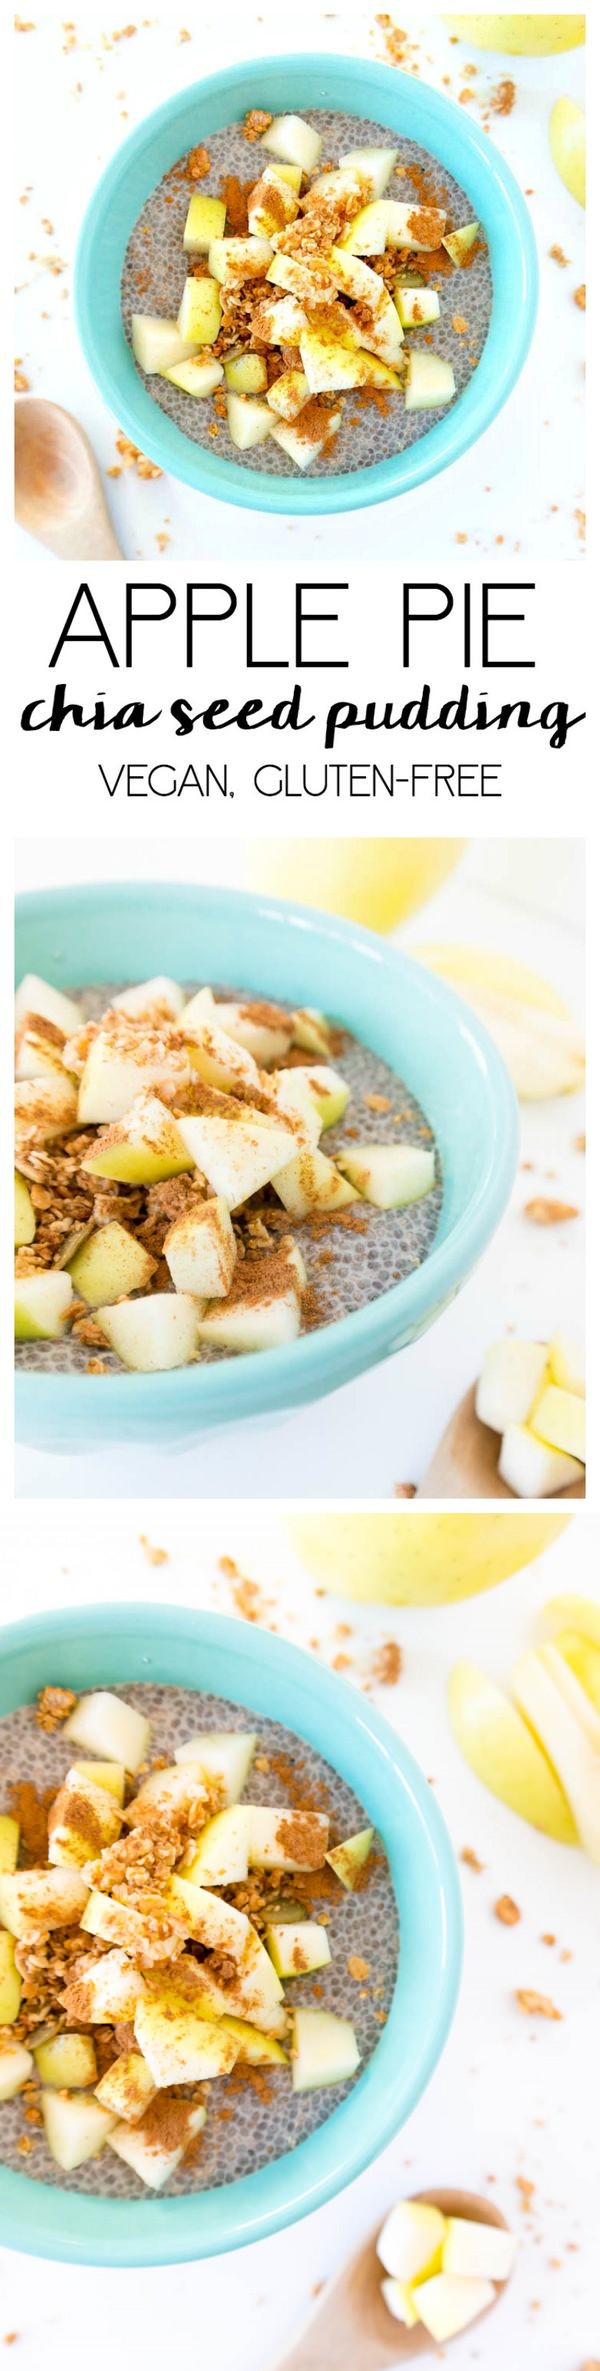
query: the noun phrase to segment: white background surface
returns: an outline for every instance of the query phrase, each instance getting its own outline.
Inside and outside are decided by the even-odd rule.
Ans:
[[[64,1460],[22,1447],[17,1458],[17,1489],[25,1496],[215,1497],[388,1496],[396,1483],[419,1480],[454,1409],[478,1373],[484,1347],[511,1327],[524,1336],[545,1338],[560,1325],[583,1332],[583,1219],[540,1228],[523,1217],[524,1203],[539,1194],[583,1208],[585,1160],[573,1145],[584,1124],[581,1096],[568,1096],[537,1105],[521,1105],[521,1162],[509,1208],[475,1275],[433,1329],[416,1344],[319,1403],[277,1421],[225,1432],[172,1456],[134,1447]],[[580,843],[519,843],[472,847],[445,886],[400,932],[401,944],[411,947],[441,938],[494,946],[541,970],[583,1018],[583,851]],[[176,866],[160,843],[136,851],[135,867],[128,868],[114,843],[21,845],[18,886],[24,889],[81,879],[117,878],[133,868],[137,876],[247,881],[246,849],[212,845],[179,850]]]
[[[531,1568],[483,1597],[433,1611],[352,1607],[337,1599],[315,1599],[313,1584],[296,1566],[275,1514],[232,1507],[193,1513],[161,1505],[148,1526],[147,1509],[21,1510],[18,1556],[8,1612],[26,1615],[51,1606],[123,1598],[199,1605],[231,1613],[231,1590],[215,1569],[218,1556],[231,1555],[273,1602],[267,1614],[283,1635],[303,1646],[318,1632],[325,1660],[334,1659],[336,1623],[349,1619],[355,1686],[361,1686],[376,1644],[393,1637],[401,1643],[405,1666],[398,1687],[380,1689],[373,1700],[401,1734],[431,1779],[457,1851],[470,1847],[485,1865],[480,1874],[461,1867],[466,1924],[465,1972],[455,2027],[428,2093],[394,2143],[343,2196],[288,2232],[229,2258],[168,2270],[130,2273],[36,2264],[0,2253],[0,2337],[16,2331],[18,2371],[100,2371],[207,2365],[211,2371],[263,2371],[285,2351],[315,2289],[358,2246],[399,2194],[446,2182],[489,2194],[520,2235],[515,2279],[494,2315],[446,2349],[455,2370],[577,2371],[600,2354],[600,2319],[597,2296],[597,2188],[598,1874],[579,1852],[552,1844],[494,1801],[465,1768],[450,1735],[445,1710],[446,1678],[456,1659],[465,1654],[505,1684],[516,1656],[535,1635],[539,1610],[547,1598],[568,1589],[598,1595],[599,1520],[579,1510],[564,1536]],[[563,2022],[525,2016],[514,2001],[515,1988],[533,1988],[551,1998]],[[494,1902],[508,1891],[523,1914],[519,1925],[507,1928],[493,1916]],[[138,1536],[149,1528],[152,1542],[170,1550],[167,1566],[149,1569]],[[535,2184],[531,2215],[524,2215],[517,2177]],[[557,1936],[553,1948],[541,1944],[544,1932]]]
[[[373,10],[354,0],[329,11],[306,0],[299,15],[291,0],[268,0],[259,12],[230,0],[200,8],[197,0],[162,7],[128,39],[114,41],[111,15],[91,4],[78,12],[75,32],[65,31],[61,11],[42,2],[33,9],[35,29],[16,40],[19,89],[17,135],[18,219],[16,351],[33,393],[50,397],[74,411],[90,434],[103,471],[116,461],[114,439],[118,428],[98,395],[80,352],[72,316],[72,265],[83,212],[103,168],[123,138],[167,95],[234,60],[298,47],[385,59],[384,39]],[[512,59],[451,46],[446,29],[433,13],[400,9],[399,18],[415,42],[415,61],[422,77],[457,100],[465,86],[464,65],[477,63],[470,115],[477,121],[493,87],[508,73],[517,83],[517,103],[510,117],[492,116],[492,137],[528,197],[541,266],[541,303],[534,345],[521,380],[497,421],[455,468],[410,500],[410,524],[416,524],[420,565],[495,559],[569,559],[581,556],[584,318],[572,298],[585,276],[582,211],[560,182],[549,154],[547,121],[556,98],[583,94],[584,51],[543,59]],[[345,571],[356,552],[356,516],[293,523],[228,508],[169,479],[141,483],[132,471],[107,486],[115,528],[128,558],[156,559],[165,535],[169,560],[252,572],[259,551],[265,566],[284,559]],[[360,550],[364,565],[389,562],[401,513],[398,502],[360,514]],[[569,260],[563,269],[549,255],[556,244]],[[180,40],[180,14],[191,40]],[[29,556],[32,545],[21,535],[21,551]],[[40,567],[54,564],[40,548]]]

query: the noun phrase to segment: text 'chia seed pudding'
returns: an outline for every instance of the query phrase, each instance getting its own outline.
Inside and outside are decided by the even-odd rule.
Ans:
[[[376,464],[413,444],[469,385],[485,344],[491,316],[492,281],[485,241],[460,185],[419,145],[368,120],[320,110],[274,117],[254,108],[244,121],[223,128],[176,162],[147,200],[129,239],[122,276],[122,322],[140,374],[154,400],[185,436],[222,458],[281,477],[310,469],[315,474],[349,472]]]
[[[276,1723],[232,1703],[171,1685],[138,1684],[77,1698],[56,1680],[36,1700],[0,1720],[0,2161],[13,2170],[67,2189],[116,2198],[138,2198],[143,2190],[200,2191],[236,2181],[291,2150],[329,2115],[376,2048],[393,1996],[399,1945],[395,1898],[384,1853],[349,1787],[312,1748]]]
[[[432,1247],[443,1191],[432,1131],[416,1100],[378,1055],[318,1013],[206,986],[194,991],[162,977],[122,990],[108,987],[67,995],[31,974],[21,982],[16,1001],[15,1331],[18,1366],[97,1374],[123,1366],[149,1372],[279,1347],[366,1306],[420,1265]]]

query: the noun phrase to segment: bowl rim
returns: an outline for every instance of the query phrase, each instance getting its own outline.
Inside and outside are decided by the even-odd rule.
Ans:
[[[129,2266],[195,2260],[262,2239],[308,2214],[352,2181],[392,2139],[426,2086],[444,2046],[456,2007],[462,1960],[462,1909],[458,1871],[446,1825],[425,1777],[399,1737],[373,1706],[338,1675],[308,1658],[307,1652],[257,1627],[193,1607],[107,1601],[34,1615],[3,1630],[0,1706],[4,1713],[26,1657],[34,1689],[48,1678],[47,1656],[62,1648],[65,1677],[74,1676],[78,1655],[91,1642],[95,1655],[106,1656],[106,1680],[123,1686],[144,1676],[144,1664],[162,1653],[172,1673],[183,1657],[181,1677],[161,1684],[184,1684],[193,1659],[205,1657],[207,1672],[231,1669],[233,1682],[209,1689],[272,1715],[322,1749],[322,1734],[335,1741],[336,1769],[342,1736],[346,1775],[367,1811],[384,1805],[384,1817],[373,1819],[385,1841],[397,1901],[399,1864],[411,1846],[392,1827],[394,1797],[400,1800],[428,1861],[429,1900],[434,1887],[439,1911],[439,1956],[427,2030],[421,2037],[408,2075],[395,2048],[404,2026],[398,1975],[386,2027],[358,2082],[316,2132],[258,2172],[218,2189],[170,2199],[162,2194],[136,2201],[100,2199],[56,2188],[0,2166],[0,2245],[65,2261]],[[112,1667],[119,1649],[131,1667],[119,1681]],[[290,1705],[300,1708],[301,1730],[289,1717]]]
[[[160,913],[169,894],[189,909],[216,905],[234,916],[253,907],[262,925],[284,921],[286,929],[319,937],[334,973],[336,947],[384,967],[393,989],[417,991],[434,1024],[437,1011],[450,1009],[482,1095],[482,1167],[471,1194],[442,1241],[436,1237],[420,1266],[359,1310],[304,1335],[283,1348],[153,1374],[119,1373],[110,1375],[110,1404],[115,1416],[142,1415],[160,1388],[168,1406],[213,1425],[312,1401],[336,1388],[343,1367],[345,1379],[375,1365],[398,1346],[399,1333],[412,1339],[427,1325],[433,1307],[443,1307],[477,1262],[503,1214],[517,1168],[518,1118],[515,1091],[499,1051],[474,1013],[443,979],[377,934],[334,915],[281,898],[203,884],[110,881],[25,893],[15,900],[16,926],[46,916],[60,900],[61,909],[94,907],[102,894],[117,907],[142,896],[146,907]],[[16,1371],[17,1420],[50,1410],[69,1424],[81,1409],[82,1386],[105,1385],[105,1377]],[[94,1416],[103,1405],[96,1392]]]
[[[338,513],[374,505],[424,485],[468,450],[500,412],[522,370],[533,334],[537,310],[539,273],[534,231],[527,205],[512,171],[481,129],[446,95],[383,62],[323,52],[295,52],[251,59],[223,68],[161,102],[121,144],[99,180],[84,217],[75,262],[75,319],[90,372],[112,413],[155,462],[181,482],[237,507],[293,518]],[[246,81],[250,104],[256,84],[269,99],[268,80],[292,79],[296,99],[303,75],[322,73],[331,92],[341,72],[364,98],[391,99],[392,117],[401,106],[418,142],[436,156],[436,141],[454,151],[453,128],[460,129],[461,170],[453,175],[464,186],[471,170],[477,187],[477,211],[484,224],[492,264],[493,290],[489,329],[479,366],[467,388],[436,423],[404,451],[376,464],[325,478],[281,478],[245,468],[194,444],[157,405],[139,377],[124,335],[112,361],[106,354],[106,323],[98,320],[98,286],[105,274],[106,260],[97,261],[129,176],[155,140],[161,141],[175,115],[235,91]],[[121,249],[116,305],[120,327],[120,281],[126,239]],[[489,214],[479,200],[482,183],[486,191]]]

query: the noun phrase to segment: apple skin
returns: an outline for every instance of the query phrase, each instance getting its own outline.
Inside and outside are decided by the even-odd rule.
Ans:
[[[502,55],[539,56],[559,54],[581,45],[585,40],[585,15],[565,15],[503,14],[492,16],[451,14],[443,19],[451,33],[466,41],[470,48],[493,50]]]
[[[374,1514],[293,1515],[285,1524],[299,1558],[319,1581],[335,1593],[364,1601],[403,1605],[441,1605],[457,1601],[494,1587],[532,1561],[557,1536],[571,1517],[554,1511],[542,1514],[429,1514],[407,1510]]]
[[[400,840],[343,841],[327,839],[319,842],[319,861],[316,867],[310,842],[295,840],[285,846],[257,846],[249,861],[251,883],[259,889],[299,900],[315,908],[330,911],[379,932],[388,932],[432,895],[459,861],[463,843],[458,840]]]
[[[553,161],[561,179],[570,193],[583,209],[586,201],[586,148],[585,117],[583,108],[571,98],[565,97],[556,101],[550,116],[549,133],[550,148]]]

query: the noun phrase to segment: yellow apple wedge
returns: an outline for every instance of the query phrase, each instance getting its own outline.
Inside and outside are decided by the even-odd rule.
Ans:
[[[577,1843],[577,1830],[566,1797],[545,1755],[524,1720],[500,1688],[469,1662],[457,1663],[448,1682],[448,1710],[455,1741],[471,1769],[489,1790],[521,1817],[553,1839],[566,1844]]]
[[[564,1628],[577,1632],[581,1638],[600,1649],[600,1603],[575,1593],[565,1593],[547,1602],[543,1609],[543,1619],[553,1633]]]
[[[554,1640],[555,1647],[567,1663],[594,1707],[600,1714],[600,1650],[584,1639],[574,1630],[559,1631]]]
[[[413,947],[412,954],[449,982],[486,1024],[505,1060],[520,1099],[537,1100],[575,1091],[584,1083],[585,1047],[578,1025],[553,987],[541,976],[498,950],[452,942]]]
[[[443,19],[452,34],[466,41],[470,49],[494,50],[504,55],[539,56],[561,54],[585,42],[585,16],[573,14],[501,14],[494,15],[449,14]]]
[[[584,110],[579,103],[567,96],[556,101],[551,113],[549,127],[549,138],[551,155],[559,176],[570,193],[581,207],[585,207],[586,195],[586,138]]]
[[[441,1605],[467,1598],[499,1584],[535,1559],[572,1518],[554,1511],[546,1513],[430,1514],[406,1509],[379,1513],[296,1515],[288,1519],[288,1529],[300,1560],[328,1590],[356,1599],[396,1605]]]

